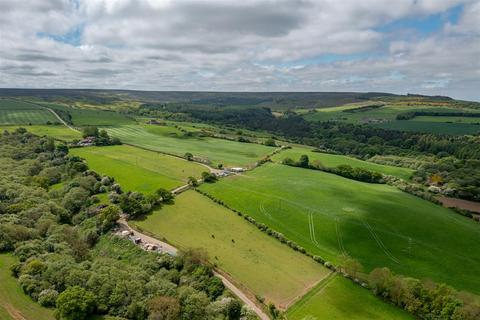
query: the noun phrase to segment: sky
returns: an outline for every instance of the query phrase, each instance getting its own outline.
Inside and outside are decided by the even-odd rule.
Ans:
[[[0,0],[0,87],[15,88],[83,88],[149,90],[233,91],[366,91],[444,95],[462,99],[480,101],[480,0],[262,0],[198,0],[194,1],[172,0]]]

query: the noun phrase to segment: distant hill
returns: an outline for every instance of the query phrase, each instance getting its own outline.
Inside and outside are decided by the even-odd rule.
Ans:
[[[46,100],[77,100],[93,103],[110,103],[115,101],[132,100],[153,103],[185,103],[201,105],[228,106],[260,106],[275,109],[317,108],[339,106],[348,103],[360,102],[374,98],[390,96],[396,96],[388,93],[374,92],[365,93],[355,92],[206,92],[184,91],[147,91],[80,89],[0,89],[0,97],[34,97]]]

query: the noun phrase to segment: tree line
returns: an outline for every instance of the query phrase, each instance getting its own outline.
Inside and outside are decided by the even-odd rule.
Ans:
[[[293,159],[286,157],[282,162],[282,164],[290,166],[310,169],[323,171],[331,173],[350,179],[364,182],[373,183],[385,183],[384,176],[380,173],[357,167],[354,168],[349,165],[340,165],[336,167],[325,167],[319,160],[315,160],[312,164],[309,160],[309,157],[306,155],[301,155],[298,161],[294,161]]]

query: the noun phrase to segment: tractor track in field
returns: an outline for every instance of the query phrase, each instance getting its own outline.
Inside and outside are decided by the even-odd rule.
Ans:
[[[320,245],[316,239],[315,229],[313,217],[313,212],[309,210],[308,215],[309,225],[310,237],[313,243],[318,249]]]
[[[337,216],[335,219],[335,228],[336,232],[337,240],[339,247],[340,250],[343,256],[348,256],[348,252],[346,250],[344,246],[343,239],[340,228],[339,224],[339,220],[340,220]]]
[[[372,236],[378,245],[389,259],[398,264],[401,264],[401,262],[390,252],[381,239],[376,233],[373,229],[371,225],[366,221],[363,221],[364,226],[365,226]]]

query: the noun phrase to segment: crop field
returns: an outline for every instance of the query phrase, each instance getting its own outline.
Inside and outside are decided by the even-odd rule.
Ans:
[[[42,307],[25,294],[18,283],[17,279],[11,276],[10,266],[14,264],[16,260],[11,254],[0,254],[0,319],[5,320],[51,320],[55,319],[54,315],[52,310]]]
[[[478,125],[480,118],[428,116],[419,116],[410,120],[396,121],[396,116],[401,113],[417,111],[438,112],[478,112],[478,110],[466,108],[454,108],[447,105],[443,106],[421,105],[409,105],[397,103],[395,104],[388,104],[382,107],[365,111],[348,112],[348,110],[358,107],[359,104],[351,104],[338,107],[317,109],[316,112],[311,112],[301,113],[304,119],[308,121],[339,121],[358,124],[367,124],[385,129],[411,131],[440,134],[442,133],[455,135],[474,134],[480,132],[480,126]]]
[[[440,122],[418,121],[414,121],[415,118],[411,120],[395,120],[388,122],[373,124],[374,126],[379,127],[384,129],[397,130],[420,132],[429,133],[439,134],[462,135],[467,135],[476,134],[480,132],[480,125],[472,123],[448,123]]]
[[[452,123],[468,123],[479,124],[480,122],[480,117],[469,117],[449,116],[417,116],[410,120],[408,121],[430,122]]]
[[[82,138],[82,133],[74,131],[67,127],[63,125],[32,125],[20,126],[0,126],[0,130],[2,131],[4,130],[13,131],[20,127],[22,127],[26,129],[30,132],[37,135],[42,136],[49,136],[59,140],[65,141],[69,141]]]
[[[53,123],[58,122],[58,119],[49,111],[29,103],[18,100],[8,99],[0,99],[0,125],[42,124],[49,122]]]
[[[165,206],[160,210],[148,215],[146,220],[133,222],[139,227],[182,248],[203,248],[208,252],[211,262],[216,264],[221,269],[231,275],[235,282],[240,283],[256,294],[264,297],[269,301],[273,301],[277,306],[285,307],[311,287],[326,276],[330,271],[312,260],[258,230],[257,228],[234,213],[215,203],[206,197],[194,191],[187,191],[175,198],[175,204]]]
[[[119,146],[95,147],[74,148],[70,150],[70,154],[79,156],[86,159],[90,168],[102,174],[114,177],[124,190],[151,193],[161,187],[169,189],[185,184],[189,176],[200,177],[202,171],[208,171],[208,169],[196,163],[157,153],[126,145]]]
[[[111,128],[107,128],[108,132],[113,136],[120,138],[123,142],[146,148],[151,150],[164,152],[176,155],[181,156],[188,152],[192,153],[194,157],[198,158],[213,165],[222,164],[225,166],[246,166],[255,162],[276,149],[272,147],[250,143],[242,143],[234,141],[204,137],[192,137],[186,136],[175,128],[155,125],[148,125],[136,126],[132,125]]]
[[[463,217],[447,209],[403,192],[393,187],[359,182],[323,172],[274,164],[268,164],[245,174],[226,178],[214,184],[203,184],[200,189],[222,200],[229,205],[282,233],[288,238],[296,242],[310,252],[321,256],[338,264],[343,255],[349,255],[359,260],[367,272],[376,267],[386,266],[398,273],[447,283],[459,289],[480,293],[480,250],[474,245],[480,237],[480,229],[474,221]]]
[[[313,289],[304,297],[290,308],[287,313],[287,320],[320,319],[350,319],[354,320],[413,319],[413,317],[391,305],[384,302],[372,295],[369,291],[354,284],[350,281],[340,276],[332,274]]]
[[[35,105],[53,109],[55,111],[61,116],[66,113],[70,114],[73,125],[78,126],[105,126],[129,124],[135,123],[135,119],[117,111],[98,109],[74,107],[73,106],[60,103],[56,103],[40,101],[33,101],[31,105]]]
[[[316,109],[318,111],[314,113],[307,113],[302,116],[309,121],[330,121],[328,120],[342,121],[352,123],[367,123],[371,120],[378,120],[391,121],[395,120],[397,115],[401,113],[416,111],[439,112],[475,112],[478,110],[465,108],[455,108],[443,106],[419,105],[393,104],[388,104],[382,107],[366,111],[354,112],[346,112],[350,109],[353,109],[352,105],[342,106],[343,107]]]
[[[349,165],[353,167],[357,167],[377,172],[388,175],[390,175],[407,180],[411,177],[413,171],[412,169],[378,164],[342,155],[329,154],[327,153],[313,152],[312,149],[304,147],[294,147],[291,149],[285,150],[273,156],[271,160],[278,162],[282,162],[284,158],[290,158],[297,162],[301,156],[305,154],[309,157],[310,162],[319,161],[323,165],[327,167],[336,167],[340,165]]]
[[[117,125],[130,124],[135,122],[134,119],[120,113],[111,111],[96,110],[84,109],[75,109],[71,108],[70,112],[72,116],[72,121],[74,125],[79,126],[88,126],[92,125],[97,126],[104,126]]]

